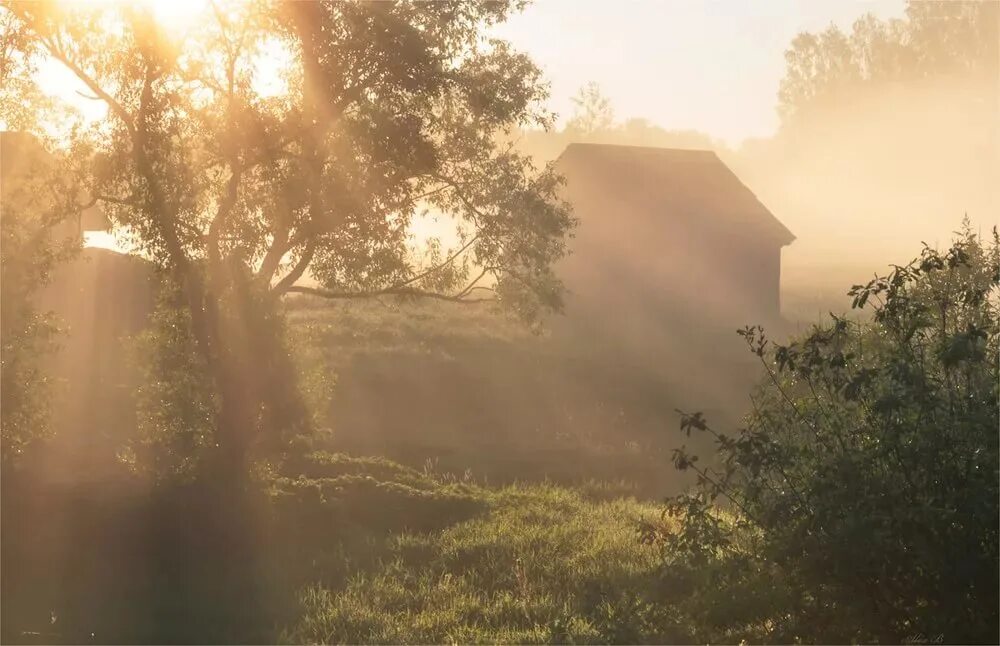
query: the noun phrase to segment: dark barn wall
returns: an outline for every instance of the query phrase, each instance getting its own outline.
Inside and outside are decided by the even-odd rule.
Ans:
[[[723,277],[723,281],[729,285],[733,295],[730,311],[732,315],[755,319],[744,321],[749,324],[760,323],[774,323],[780,319],[780,262],[781,248],[777,243],[732,235],[720,239],[715,243],[718,250],[718,261]]]
[[[571,247],[572,253],[556,269],[568,288],[567,317],[596,319],[575,321],[583,325],[598,325],[605,329],[641,312],[662,316],[665,323],[685,314],[707,324],[731,325],[774,322],[779,319],[780,246],[774,242],[677,222],[670,214],[639,212],[611,199],[590,196],[591,191],[581,191],[582,195],[569,194],[580,223]]]
[[[46,366],[56,385],[52,403],[53,438],[44,471],[51,479],[98,479],[121,445],[134,434],[136,425],[134,392],[139,382],[137,357],[133,356],[133,340],[147,326],[154,302],[154,276],[151,264],[136,257],[96,248],[85,248],[77,258],[57,268],[51,283],[38,296],[38,307],[54,314],[61,332],[57,339],[58,348],[46,358]]]
[[[564,197],[572,206],[580,224],[570,245],[571,255],[556,268],[568,289],[566,319],[559,327],[588,329],[623,342],[639,333],[639,328],[665,327],[672,337],[695,337],[754,323],[780,324],[780,249],[794,238],[717,156],[707,151],[664,149],[622,146],[570,145],[556,165],[566,179]]]
[[[710,406],[736,417],[747,389],[755,381],[756,367],[734,330],[745,324],[760,322],[752,308],[738,305],[733,292],[739,288],[737,280],[749,276],[733,252],[712,233],[679,226],[666,215],[641,216],[612,198],[595,196],[584,201],[574,197],[575,213],[581,222],[571,246],[573,253],[556,268],[567,287],[565,314],[551,320],[552,338],[566,356],[577,356],[606,365],[615,365],[628,374],[643,375],[652,390],[657,383],[663,399],[682,405]],[[776,284],[776,277],[771,281],[749,281],[758,290],[760,284]]]
[[[552,338],[565,356],[579,357],[641,376],[675,405],[715,408],[733,421],[745,411],[746,393],[760,377],[758,363],[736,331],[746,325],[763,324],[773,337],[783,334],[779,301],[780,249],[793,237],[711,152],[569,148],[557,165],[567,182],[563,196],[572,206],[579,225],[570,244],[571,254],[555,268],[568,289],[564,315],[551,320]]]

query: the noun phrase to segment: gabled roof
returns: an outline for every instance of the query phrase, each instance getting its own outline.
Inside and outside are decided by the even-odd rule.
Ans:
[[[591,196],[598,187],[600,192],[642,211],[655,211],[670,217],[712,219],[706,224],[768,238],[783,246],[796,238],[756,197],[712,151],[598,144],[573,143],[569,145],[556,162],[559,171],[568,178],[570,196],[575,192],[574,182],[585,183]]]

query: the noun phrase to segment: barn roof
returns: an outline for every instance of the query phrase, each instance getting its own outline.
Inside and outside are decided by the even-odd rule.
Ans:
[[[771,239],[783,246],[792,242],[796,238],[755,196],[713,151],[614,145],[573,143],[569,145],[556,162],[559,169],[567,178],[571,197],[576,182],[586,183],[590,196],[596,189],[638,209],[659,211],[676,218],[712,218],[708,224]]]

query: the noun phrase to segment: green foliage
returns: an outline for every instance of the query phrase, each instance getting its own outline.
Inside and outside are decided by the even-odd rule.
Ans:
[[[0,172],[3,187],[0,203],[4,222],[0,230],[0,293],[3,297],[0,318],[0,363],[2,367],[0,397],[0,453],[4,461],[22,454],[29,444],[48,433],[48,400],[52,395],[50,380],[39,364],[46,352],[52,349],[57,325],[48,313],[39,311],[35,301],[38,291],[48,282],[54,267],[79,249],[79,237],[72,218],[79,212],[82,201],[71,163],[77,150],[50,152],[35,138],[19,133],[2,133],[4,161]]]
[[[2,457],[5,462],[22,454],[33,441],[48,435],[49,412],[47,402],[52,393],[50,381],[39,364],[39,358],[52,349],[56,329],[48,317],[35,313],[24,315],[17,330],[3,333],[2,350],[3,358],[2,362],[3,372],[1,380],[4,385],[2,396]],[[19,306],[7,301],[5,309]]]
[[[314,443],[328,440],[331,435],[333,422],[330,417],[334,390],[337,383],[336,366],[329,356],[331,350],[323,345],[323,330],[315,326],[296,326],[293,322],[289,322],[287,340],[291,353],[303,402],[309,417],[308,422],[311,432],[306,436],[298,438],[300,442]]]
[[[37,73],[42,51],[32,43],[30,30],[5,7],[0,7],[0,130],[8,132],[24,131],[37,132],[48,129],[63,129],[73,121],[68,106],[59,105],[39,87]]]
[[[199,469],[214,470],[220,451],[220,436],[215,421],[219,415],[220,397],[215,378],[197,344],[190,314],[180,293],[169,281],[160,281],[157,306],[147,329],[132,344],[130,359],[142,375],[136,392],[139,417],[137,437],[121,453],[121,458],[137,470],[153,474],[158,478],[195,478]],[[237,355],[236,348],[256,347],[256,354],[233,359],[246,374],[240,380],[253,388],[258,397],[244,401],[251,428],[243,429],[247,436],[246,458],[271,464],[282,461],[294,438],[304,438],[312,420],[324,420],[325,409],[319,407],[331,396],[322,363],[306,361],[300,355],[317,351],[315,345],[307,345],[294,357],[285,339],[284,317],[275,302],[256,293],[242,294],[236,289],[224,291],[222,301],[214,306],[227,317],[227,333],[219,342],[222,350]],[[307,436],[317,441],[325,434],[318,432]]]
[[[315,515],[312,520],[301,519],[289,524],[305,528],[311,525],[323,528],[323,534],[335,527],[347,533],[353,526],[367,530],[403,530],[426,531],[448,525],[473,514],[482,504],[474,487],[461,483],[445,483],[393,462],[380,458],[357,458],[319,451],[284,465],[284,472],[297,474],[292,477],[278,477],[272,481],[271,490],[280,514],[290,513]]]
[[[519,126],[547,126],[552,120],[541,104],[548,94],[537,65],[505,41],[485,38],[488,29],[522,7],[518,0],[477,3],[219,3],[208,8],[183,35],[162,28],[146,6],[13,3],[3,25],[12,57],[47,56],[63,64],[109,106],[106,126],[89,134],[98,147],[91,182],[114,222],[130,227],[135,245],[156,262],[184,275],[183,266],[196,259],[239,263],[277,293],[284,293],[306,270],[331,292],[433,294],[463,299],[476,287],[502,286],[502,300],[538,299],[545,309],[558,306],[558,283],[549,266],[566,252],[562,242],[572,223],[567,207],[557,199],[558,178],[551,169],[537,171],[517,152],[498,144],[498,137]],[[410,221],[428,206],[451,221],[463,244],[429,267],[410,247]],[[280,52],[295,62],[282,70],[288,87],[274,96],[260,94],[257,61]],[[467,262],[484,275],[478,280],[454,269]]]
[[[136,392],[138,419],[137,435],[120,453],[121,459],[138,472],[148,473],[159,479],[192,478],[206,456],[206,450],[214,444],[213,422],[216,406],[209,376],[204,361],[197,353],[188,314],[180,305],[180,297],[168,284],[159,288],[158,301],[149,326],[133,343],[131,359],[141,371],[141,380]]]
[[[644,596],[656,576],[656,553],[636,543],[627,525],[652,514],[653,508],[628,500],[594,502],[571,490],[546,486],[517,486],[495,491],[471,489],[485,507],[482,514],[437,532],[394,536],[375,568],[360,571],[341,586],[312,586],[302,594],[302,618],[283,635],[284,642],[299,643],[621,643],[686,641],[689,635],[674,623],[672,613]]]
[[[187,312],[194,349],[205,366],[216,403],[213,422],[220,463],[231,474],[243,473],[260,448],[281,455],[308,424],[275,302],[291,290],[337,298],[391,294],[469,301],[487,292],[513,312],[532,320],[560,305],[561,286],[551,266],[566,253],[565,239],[573,223],[568,207],[557,198],[560,179],[550,167],[540,171],[497,139],[512,128],[551,121],[540,105],[547,92],[537,65],[503,41],[485,39],[487,29],[523,5],[514,1],[477,3],[211,2],[183,33],[165,29],[147,4],[12,3],[1,24],[4,47],[19,61],[42,55],[62,64],[108,108],[106,120],[86,133],[70,134],[93,144],[88,186],[116,226],[128,228],[134,248],[163,270]],[[446,252],[434,245],[426,255],[411,246],[413,219],[429,208],[448,219],[460,246]],[[281,72],[286,86],[273,95],[260,92],[259,61],[277,57],[290,61]],[[308,272],[322,287],[295,285]],[[208,409],[194,405],[195,416]]]
[[[287,298],[285,308],[294,353],[322,409],[312,409],[319,427],[331,430],[312,446],[359,455],[381,455],[419,469],[431,460],[435,470],[494,484],[545,480],[565,485],[578,485],[589,480],[617,481],[618,490],[640,495],[661,496],[681,478],[661,467],[671,442],[662,435],[661,421],[695,389],[666,381],[649,365],[622,364],[619,355],[610,352],[599,360],[580,359],[591,347],[581,342],[563,343],[551,335],[535,335],[517,320],[510,320],[488,304],[470,307],[431,301],[415,302],[387,297],[377,300],[332,303],[310,298]],[[753,362],[744,361],[747,387],[753,383]]]
[[[675,467],[698,474],[698,487],[670,500],[665,513],[681,522],[678,531],[647,524],[642,535],[664,548],[664,604],[679,604],[698,627],[698,640],[794,642],[898,642],[914,635],[942,635],[945,642],[996,642],[998,619],[998,396],[1000,244],[996,236],[987,244],[967,230],[944,254],[927,247],[916,261],[850,290],[856,307],[872,307],[871,320],[857,323],[838,317],[789,345],[771,343],[758,327],[741,330],[752,352],[759,357],[771,381],[755,395],[747,426],[733,437],[713,430],[700,413],[682,416],[684,433],[703,432],[714,436],[718,449],[717,463],[704,465],[682,448],[675,452]]]

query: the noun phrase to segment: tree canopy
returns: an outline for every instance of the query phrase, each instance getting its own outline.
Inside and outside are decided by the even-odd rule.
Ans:
[[[521,6],[521,2],[210,2],[182,30],[159,19],[149,2],[105,3],[9,2],[4,22],[5,60],[18,62],[22,79],[44,57],[58,61],[86,86],[90,98],[108,105],[107,118],[69,136],[89,142],[93,155],[86,187],[137,251],[155,263],[182,294],[193,337],[219,393],[219,425],[234,437],[262,430],[264,402],[274,397],[276,377],[252,377],[284,352],[263,338],[274,338],[268,302],[293,290],[340,298],[390,294],[468,301],[490,297],[530,320],[560,305],[560,286],[551,266],[563,253],[573,218],[557,197],[560,179],[549,167],[538,171],[511,147],[496,144],[503,132],[529,124],[548,126],[551,116],[539,106],[548,91],[535,64],[504,41],[487,39],[486,30]],[[420,241],[413,229],[426,212],[453,223],[453,239]],[[5,88],[4,104],[31,104],[39,99],[38,87],[27,81]],[[248,442],[220,436],[216,440],[244,455]],[[296,284],[310,276],[318,286]]]
[[[526,291],[546,304],[556,304],[556,284],[546,266],[563,251],[558,242],[570,223],[565,210],[552,200],[557,182],[553,173],[529,174],[521,157],[493,145],[492,135],[517,124],[546,124],[549,116],[537,107],[546,90],[533,63],[501,41],[485,41],[482,28],[505,18],[515,2],[410,4],[337,2],[276,5],[261,3],[212,4],[203,21],[181,36],[165,29],[142,3],[86,8],[50,3],[14,3],[11,8],[29,30],[25,45],[60,60],[110,107],[109,118],[97,134],[99,156],[93,180],[115,223],[130,226],[138,247],[158,263],[180,266],[198,259],[225,258],[245,265],[277,292],[284,292],[308,270],[328,289],[346,292],[395,291],[444,293],[460,284],[463,272],[429,272],[407,248],[408,223],[425,206],[458,218],[470,258],[509,297]],[[261,58],[290,55],[289,67],[278,71],[288,90],[271,96],[260,93]],[[459,298],[479,286],[478,282],[450,294]]]
[[[36,308],[33,298],[39,287],[47,283],[56,264],[73,254],[79,234],[70,216],[76,215],[83,200],[65,157],[58,158],[48,153],[36,139],[22,133],[0,133],[4,156],[0,176],[0,211],[3,219],[0,228],[0,289],[3,299],[0,322],[2,392],[0,398],[3,414],[0,420],[0,456],[4,461],[20,455],[31,442],[49,433],[49,417],[46,402],[50,394],[50,377],[42,371],[37,358],[50,347],[55,325],[49,316]]]

